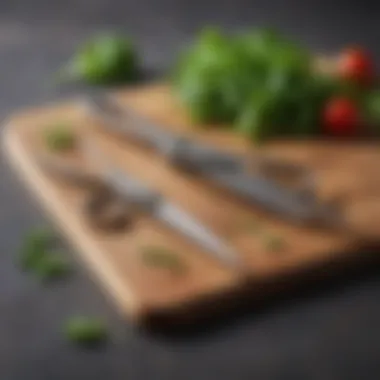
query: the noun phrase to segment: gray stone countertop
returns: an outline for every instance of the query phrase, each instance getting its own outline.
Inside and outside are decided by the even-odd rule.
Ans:
[[[20,271],[13,262],[23,235],[31,227],[44,222],[41,210],[23,187],[2,158],[0,162],[0,380],[58,380],[62,379],[195,380],[307,380],[367,380],[380,378],[380,283],[378,275],[365,276],[356,281],[347,281],[340,286],[281,303],[277,307],[253,311],[208,331],[181,337],[156,336],[139,331],[117,317],[112,307],[79,264],[70,280],[56,285],[45,287]],[[20,107],[40,104],[84,91],[80,88],[62,90],[49,86],[49,78],[61,63],[69,57],[78,43],[99,30],[122,30],[131,35],[141,47],[147,69],[165,71],[180,47],[188,41],[199,27],[206,24],[217,24],[232,30],[248,26],[274,26],[300,38],[318,51],[330,51],[352,42],[367,46],[380,59],[380,5],[375,2],[364,1],[240,0],[221,2],[209,0],[200,1],[172,0],[67,0],[63,1],[33,0],[1,0],[0,5],[0,114],[4,118]],[[63,320],[74,313],[99,315],[107,320],[113,337],[112,342],[102,350],[84,351],[73,347],[64,340],[60,331]]]

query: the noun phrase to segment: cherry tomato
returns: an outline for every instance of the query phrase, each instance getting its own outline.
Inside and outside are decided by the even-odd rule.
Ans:
[[[366,52],[359,48],[351,48],[344,51],[341,55],[338,66],[338,71],[341,77],[347,80],[355,82],[361,84],[368,85],[372,83],[375,75],[374,70],[374,66],[370,56]]]
[[[359,122],[359,113],[356,104],[351,100],[347,98],[333,98],[328,101],[324,108],[323,121],[325,132],[331,135],[340,136],[352,136],[357,130]]]

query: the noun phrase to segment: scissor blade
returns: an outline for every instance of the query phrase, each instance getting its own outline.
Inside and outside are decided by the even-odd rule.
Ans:
[[[153,212],[156,218],[195,242],[215,258],[229,266],[238,267],[242,265],[242,261],[236,252],[230,247],[228,243],[222,240],[210,230],[193,218],[186,212],[182,210],[175,205],[161,198]]]

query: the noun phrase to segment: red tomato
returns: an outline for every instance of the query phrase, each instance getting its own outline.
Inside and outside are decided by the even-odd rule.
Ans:
[[[357,130],[359,122],[359,113],[357,108],[354,102],[347,98],[334,98],[329,100],[325,106],[324,110],[323,119],[325,131],[329,134],[340,136],[350,136],[354,134]]]
[[[358,48],[352,48],[344,51],[341,55],[338,66],[338,71],[341,77],[348,80],[367,85],[372,83],[375,75],[374,70],[374,66],[372,61],[369,55],[364,51]]]

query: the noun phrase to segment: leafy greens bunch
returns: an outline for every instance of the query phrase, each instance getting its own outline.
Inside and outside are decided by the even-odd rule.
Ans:
[[[96,36],[79,47],[78,51],[74,57],[58,72],[57,79],[60,81],[83,81],[90,84],[97,84],[106,85],[128,83],[133,81],[138,77],[139,69],[139,60],[135,47],[129,38],[116,34],[107,33]]]
[[[274,31],[266,30],[250,32],[235,36],[223,35],[218,29],[205,29],[196,41],[180,58],[173,73],[172,82],[174,93],[188,111],[193,121],[203,124],[218,123],[229,125],[255,140],[260,140],[276,136],[308,136],[317,134],[320,123],[320,117],[325,100],[340,89],[339,83],[332,78],[321,74],[317,75],[313,67],[312,56],[307,50]]]

